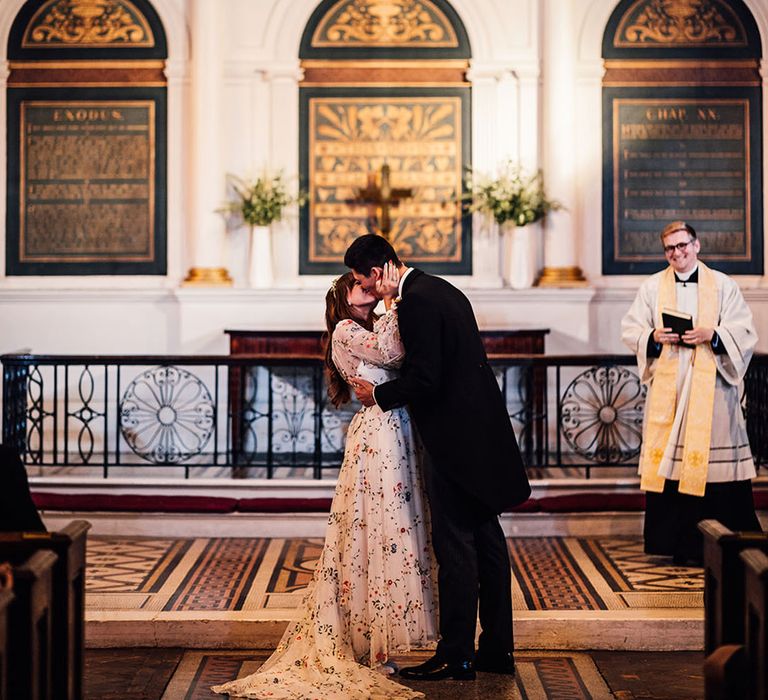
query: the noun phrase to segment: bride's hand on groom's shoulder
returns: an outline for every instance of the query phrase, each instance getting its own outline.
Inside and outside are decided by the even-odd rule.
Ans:
[[[359,378],[355,378],[349,383],[355,393],[357,398],[363,406],[368,407],[375,404],[373,393],[374,385],[363,379]]]

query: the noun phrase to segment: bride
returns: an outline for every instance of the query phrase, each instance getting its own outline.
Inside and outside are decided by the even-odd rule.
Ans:
[[[302,618],[287,629],[274,653],[255,674],[212,688],[215,692],[237,697],[294,700],[316,698],[320,700],[408,700],[425,696],[385,677],[396,669],[389,656],[425,646],[436,639],[436,603],[432,580],[433,563],[422,481],[417,462],[419,451],[408,411],[403,407],[384,414],[376,405],[357,411],[348,428],[345,451],[331,508],[324,546],[314,573],[314,584],[304,601]],[[358,285],[350,272],[335,280],[326,296],[326,323],[330,339],[326,352],[329,399],[336,407],[350,400],[350,386],[358,376],[376,384],[389,380],[404,359],[393,301],[399,279],[393,265],[384,270],[381,289],[387,311],[380,319],[372,312],[379,300]]]

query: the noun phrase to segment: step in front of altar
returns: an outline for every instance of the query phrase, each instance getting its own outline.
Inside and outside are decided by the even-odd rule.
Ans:
[[[334,481],[284,480],[241,481],[231,479],[167,480],[32,478],[33,497],[49,529],[59,529],[75,518],[89,520],[92,534],[142,536],[162,535],[184,537],[324,537],[334,486]],[[594,479],[533,480],[531,499],[501,515],[502,527],[508,537],[615,535],[641,535],[645,498],[636,479]],[[768,523],[768,476],[754,481],[756,507],[765,527]]]
[[[91,647],[148,646],[198,648],[273,648],[289,622],[297,617],[322,545],[321,538],[220,538],[130,537],[95,535],[89,538],[86,604],[86,644]],[[703,570],[673,566],[668,559],[644,556],[640,537],[610,535],[598,537],[517,537],[508,539],[513,571],[513,597],[516,646],[522,649],[616,649],[635,650],[702,649],[703,643]]]
[[[35,479],[34,491],[56,495],[40,503],[48,529],[57,529],[76,517],[90,521],[86,638],[91,647],[150,646],[198,648],[273,648],[289,621],[295,618],[322,543],[334,484],[330,482],[275,481],[269,484],[230,481],[171,483],[109,480]],[[671,566],[671,561],[642,554],[642,498],[636,480],[572,480],[534,482],[531,502],[500,519],[508,538],[514,574],[515,637],[518,648],[553,649],[699,650],[703,647],[702,570]],[[766,498],[765,476],[756,483],[756,500]],[[764,528],[768,523],[764,509],[760,512]]]
[[[703,649],[703,610],[656,612],[639,611],[623,614],[615,613],[567,612],[546,614],[516,611],[514,619],[515,644],[517,649],[571,650],[680,651],[686,650],[699,651]],[[86,647],[94,648],[152,647],[214,649],[274,649],[288,624],[287,615],[217,614],[168,614],[144,615],[91,610],[86,617]]]

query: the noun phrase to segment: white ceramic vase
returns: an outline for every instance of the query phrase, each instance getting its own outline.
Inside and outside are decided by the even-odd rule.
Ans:
[[[505,222],[502,226],[502,273],[506,285],[514,289],[526,289],[532,287],[535,279],[536,267],[536,231],[534,225],[516,226],[511,222]]]
[[[251,230],[249,252],[248,280],[251,288],[263,289],[272,287],[273,281],[271,236],[271,230],[269,226],[253,226]]]

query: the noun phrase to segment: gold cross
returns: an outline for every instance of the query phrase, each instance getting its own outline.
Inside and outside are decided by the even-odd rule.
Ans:
[[[361,203],[366,205],[368,209],[368,224],[370,232],[377,233],[388,239],[391,229],[391,223],[390,210],[399,204],[400,200],[414,196],[411,188],[392,188],[390,182],[390,166],[386,163],[381,166],[380,185],[376,183],[376,173],[368,173],[368,180],[365,188],[356,188],[355,197],[351,203]],[[380,211],[380,226],[376,226],[379,219],[379,209]]]

